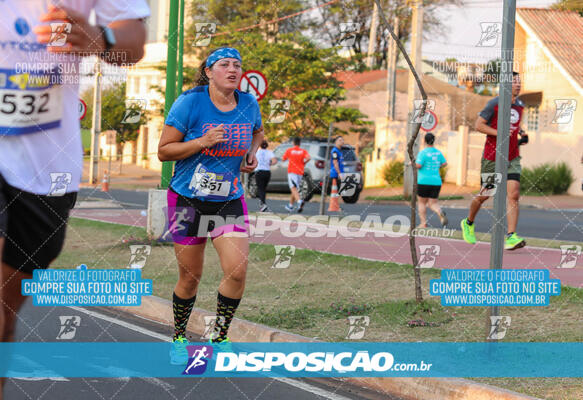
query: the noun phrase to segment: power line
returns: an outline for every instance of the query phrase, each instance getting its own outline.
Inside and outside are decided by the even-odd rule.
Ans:
[[[468,5],[483,4],[496,4],[501,6],[504,4],[504,0],[492,0],[488,1],[484,0],[468,1],[466,0],[463,5],[464,6]],[[520,0],[517,2],[522,3],[529,2],[539,4],[542,2],[539,0]],[[549,1],[547,5],[543,6],[545,7],[554,4],[555,1]]]
[[[450,8],[452,7],[456,7],[460,9],[465,8],[487,8],[489,9],[502,8],[504,4],[502,0],[498,1],[494,0],[488,1],[478,0],[474,2],[465,2],[462,7],[455,4],[445,4],[441,6]],[[521,7],[534,7],[541,6],[538,8],[546,8],[555,3],[551,2],[547,4],[541,5],[539,0],[524,0],[533,3],[531,4],[526,4],[523,2],[518,5]]]
[[[281,17],[268,21],[257,24],[252,25],[245,27],[236,29],[234,30],[238,32],[247,30],[263,26],[284,20],[289,19],[302,14],[321,8],[325,7],[331,4],[338,2],[340,0],[332,0],[328,2],[308,9],[307,9],[285,16]],[[232,32],[222,32],[211,35],[212,37],[230,34]]]

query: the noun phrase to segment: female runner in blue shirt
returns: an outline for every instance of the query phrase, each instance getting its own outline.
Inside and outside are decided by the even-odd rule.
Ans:
[[[173,105],[168,115],[158,148],[158,156],[161,161],[177,161],[168,192],[169,231],[172,235],[179,268],[179,278],[173,294],[173,302],[175,330],[171,358],[172,364],[186,364],[188,359],[185,334],[187,323],[196,298],[197,288],[202,274],[205,243],[209,234],[217,251],[224,274],[218,289],[217,316],[214,332],[210,335],[212,342],[223,342],[228,340],[227,331],[244,290],[249,250],[247,208],[243,195],[244,191],[240,179],[240,172],[252,172],[257,165],[255,154],[264,137],[259,105],[253,95],[241,92],[237,88],[242,75],[242,59],[237,49],[224,47],[214,50],[201,65],[196,87],[183,93]]]

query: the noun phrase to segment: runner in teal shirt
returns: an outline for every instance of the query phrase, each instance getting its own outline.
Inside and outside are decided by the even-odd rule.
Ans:
[[[442,183],[441,177],[439,173],[440,168],[447,165],[445,158],[441,152],[433,146],[436,137],[432,133],[428,132],[424,137],[427,147],[418,154],[416,161],[416,166],[418,169],[418,198],[420,222],[419,228],[427,228],[426,208],[428,207],[438,215],[443,226],[447,225],[448,220],[445,214],[441,209],[438,203],[438,198]]]

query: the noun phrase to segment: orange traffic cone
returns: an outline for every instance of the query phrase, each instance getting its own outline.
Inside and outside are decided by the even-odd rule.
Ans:
[[[107,170],[105,170],[104,173],[102,181],[102,192],[108,192],[109,190],[109,175]]]
[[[337,183],[337,179],[333,177],[331,190],[330,201],[328,211],[331,212],[336,212],[340,211],[339,203],[339,199]]]

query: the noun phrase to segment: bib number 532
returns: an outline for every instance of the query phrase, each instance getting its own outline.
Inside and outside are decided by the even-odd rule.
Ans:
[[[0,101],[0,113],[7,115],[21,114],[22,115],[29,116],[35,114],[49,113],[48,104],[50,100],[50,94],[45,92],[37,94],[29,92],[25,94],[13,93],[6,93],[1,96]]]

